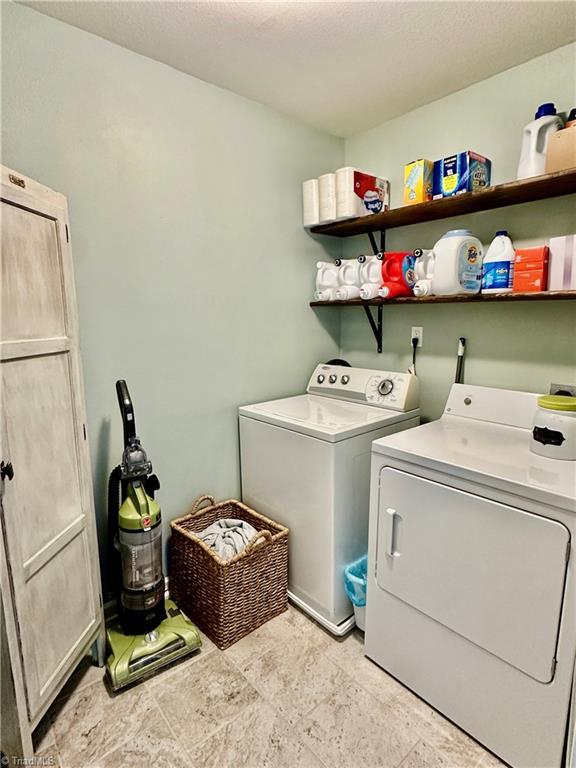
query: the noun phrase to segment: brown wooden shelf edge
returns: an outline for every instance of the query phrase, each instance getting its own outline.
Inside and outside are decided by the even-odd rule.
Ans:
[[[527,179],[508,182],[477,191],[414,205],[401,207],[373,215],[315,226],[311,229],[311,233],[345,237],[394,228],[518,204],[557,197],[576,193],[576,168],[566,170]]]
[[[576,290],[572,291],[551,291],[520,293],[487,294],[419,297],[403,297],[392,299],[374,299],[367,301],[359,299],[344,301],[310,301],[310,307],[330,306],[335,307],[360,306],[379,306],[409,304],[413,305],[418,304],[424,305],[444,303],[485,303],[490,302],[556,300],[576,300]]]

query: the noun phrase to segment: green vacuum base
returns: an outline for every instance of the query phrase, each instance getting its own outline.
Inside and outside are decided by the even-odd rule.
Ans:
[[[110,654],[107,659],[106,670],[112,689],[116,691],[152,675],[178,659],[199,649],[202,643],[199,632],[189,619],[179,610],[174,602],[168,599],[165,603],[167,618],[153,631],[145,635],[124,635],[119,624],[111,625],[106,632]]]

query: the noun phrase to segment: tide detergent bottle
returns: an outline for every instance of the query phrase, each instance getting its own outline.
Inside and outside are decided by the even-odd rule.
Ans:
[[[482,294],[498,293],[507,293],[512,292],[514,268],[516,253],[510,238],[505,230],[496,231],[496,235],[491,243],[484,257],[483,262]]]
[[[382,284],[382,267],[383,253],[369,256],[359,256],[358,260],[361,264],[360,277],[361,281],[360,296],[363,300],[369,300],[377,297],[380,288]]]
[[[414,263],[414,256],[409,252],[386,252],[383,254],[382,273],[382,286],[377,294],[381,297],[389,299],[399,297],[413,295],[413,287],[415,282]]]
[[[481,288],[482,274],[483,249],[480,240],[467,229],[448,231],[434,246],[434,267],[432,281],[432,294],[436,296],[445,296],[463,294],[478,294]]]

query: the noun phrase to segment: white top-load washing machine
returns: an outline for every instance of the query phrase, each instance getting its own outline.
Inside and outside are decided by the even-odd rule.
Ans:
[[[535,394],[456,384],[452,388],[442,418],[405,433],[376,441],[373,445],[365,654],[515,768],[560,768],[566,737],[576,650],[576,576],[571,545],[576,535],[576,462],[544,458],[530,452],[531,424],[538,400]]]
[[[312,375],[305,394],[239,408],[242,488],[243,502],[289,527],[289,594],[292,600],[333,633],[342,635],[354,626],[353,608],[344,591],[343,567],[367,553],[371,443],[375,439],[419,424],[417,377],[410,374],[319,364]]]

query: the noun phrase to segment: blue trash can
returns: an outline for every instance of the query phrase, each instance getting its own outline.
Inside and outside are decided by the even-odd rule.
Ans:
[[[346,566],[344,570],[344,580],[346,592],[354,607],[355,618],[357,627],[363,631],[365,628],[365,611],[366,599],[367,577],[367,555],[364,556],[352,563]]]

